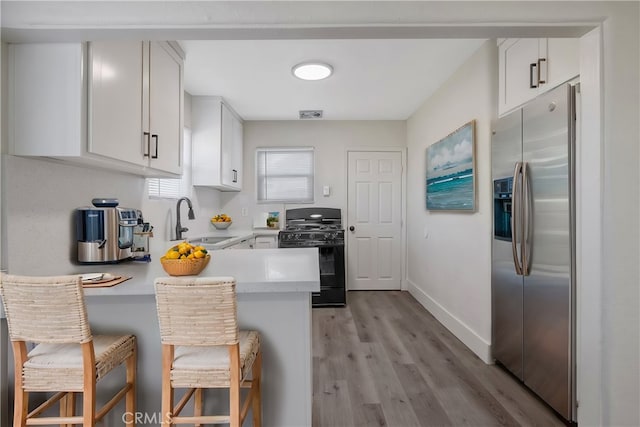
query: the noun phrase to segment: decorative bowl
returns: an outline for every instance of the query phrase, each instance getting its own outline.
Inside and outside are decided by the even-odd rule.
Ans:
[[[211,221],[211,222],[215,228],[220,230],[227,229],[232,223],[232,221],[227,222],[217,221]]]
[[[209,253],[204,258],[180,259],[169,259],[164,256],[160,258],[161,263],[165,271],[171,276],[175,276],[198,275],[206,267],[210,260],[211,256]]]

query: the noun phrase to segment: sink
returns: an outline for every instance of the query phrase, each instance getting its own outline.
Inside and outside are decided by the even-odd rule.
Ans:
[[[196,245],[204,245],[208,244],[211,245],[219,243],[223,241],[235,238],[237,236],[210,236],[208,237],[204,237],[192,239],[189,240],[189,243]]]

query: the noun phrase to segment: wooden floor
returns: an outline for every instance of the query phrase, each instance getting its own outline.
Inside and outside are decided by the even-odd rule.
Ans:
[[[408,292],[392,291],[349,291],[347,308],[313,308],[313,425],[317,427],[362,426],[493,426],[504,425],[549,426],[564,425],[553,412],[499,367],[485,364],[479,359],[422,307]]]

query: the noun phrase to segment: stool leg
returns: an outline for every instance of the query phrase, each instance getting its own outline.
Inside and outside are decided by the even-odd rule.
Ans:
[[[253,423],[253,427],[261,427],[261,378],[262,356],[260,349],[257,354],[254,362],[252,368],[252,391],[251,389],[252,397],[252,407]]]
[[[89,341],[89,342],[81,344],[83,359],[83,373],[84,377],[83,392],[83,427],[95,427],[96,384],[96,378],[95,355],[93,341]]]
[[[241,403],[240,396],[240,375],[239,352],[239,344],[236,344],[228,346],[230,358],[230,379],[229,394],[230,416],[230,427],[240,427],[241,423],[240,416],[240,407]]]
[[[26,423],[28,412],[28,393],[23,391],[16,391],[14,399],[14,427],[26,427]]]
[[[23,366],[27,359],[26,343],[23,341],[16,341],[12,343],[14,358],[14,424],[13,422],[14,427],[25,427],[27,419],[28,411],[29,393],[24,391],[22,376]]]
[[[195,392],[194,401],[194,417],[198,417],[202,416],[203,412],[203,389],[201,388],[196,388]],[[202,427],[202,424],[198,423],[197,423],[193,426],[196,427]]]
[[[161,406],[162,426],[168,426],[172,425],[173,409],[173,391],[171,385],[170,374],[174,356],[174,346],[172,345],[162,344],[162,399]]]
[[[135,347],[132,355],[127,359],[126,364],[126,382],[132,386],[128,391],[126,395],[126,403],[125,401],[126,413],[131,414],[131,421],[128,425],[136,426],[136,415],[135,417],[136,409],[136,377],[137,355],[137,350]]]
[[[75,392],[68,392],[60,401],[60,417],[71,417],[75,415]],[[73,427],[73,424],[65,424],[60,427]]]

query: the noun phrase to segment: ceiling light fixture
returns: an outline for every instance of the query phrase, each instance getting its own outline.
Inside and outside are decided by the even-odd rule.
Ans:
[[[334,69],[329,65],[325,63],[317,62],[306,62],[295,65],[292,70],[293,75],[300,79],[305,80],[320,80],[325,79],[332,75]]]

